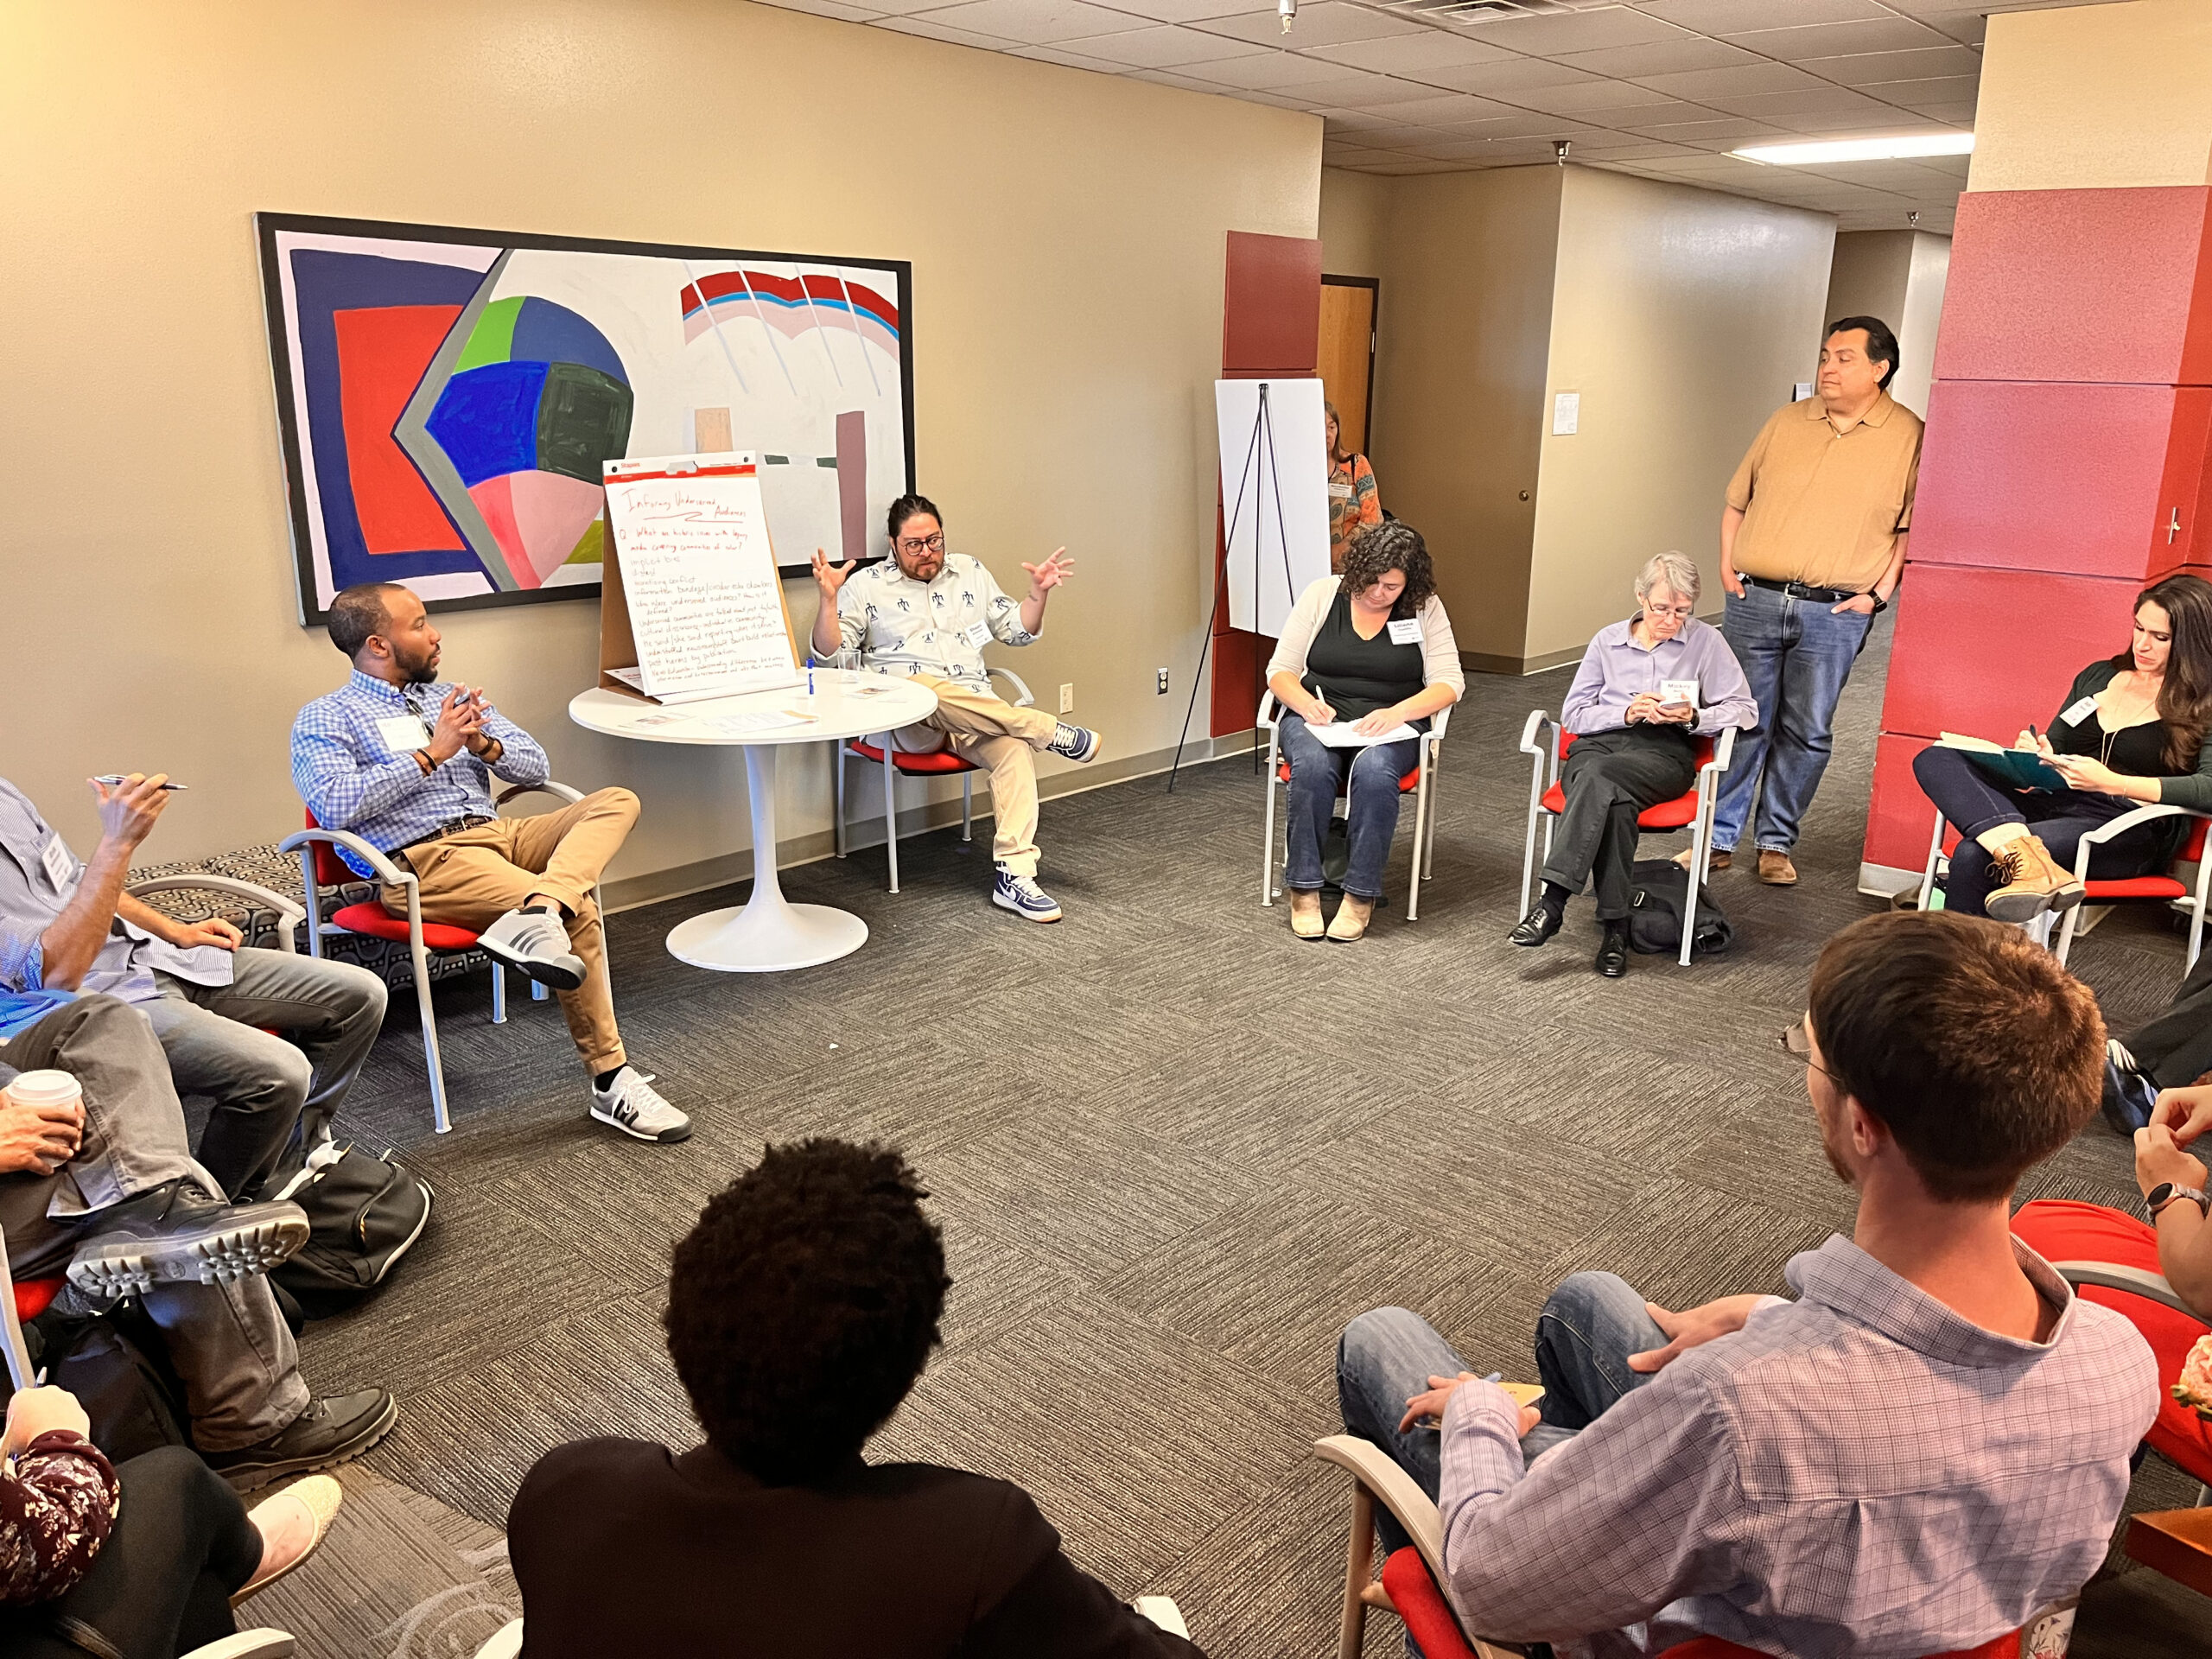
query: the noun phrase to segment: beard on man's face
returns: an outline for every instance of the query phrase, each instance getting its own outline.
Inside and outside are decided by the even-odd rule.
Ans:
[[[436,682],[439,654],[435,647],[416,658],[396,653],[395,659],[410,684],[429,684]]]

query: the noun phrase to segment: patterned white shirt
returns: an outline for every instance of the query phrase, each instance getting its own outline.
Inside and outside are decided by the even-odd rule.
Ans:
[[[1791,1259],[1786,1274],[1801,1300],[1763,1304],[1738,1333],[1694,1348],[1524,1470],[1514,1404],[1500,1388],[1468,1383],[1452,1392],[1444,1417],[1440,1502],[1449,1596],[1466,1627],[1503,1642],[1548,1641],[1586,1656],[1652,1655],[1703,1633],[1801,1659],[1854,1659],[1964,1649],[2022,1627],[2044,1605],[2077,1593],[2102,1560],[2130,1484],[2129,1458],[2159,1410],[2158,1374],[2149,1345],[2121,1314],[2078,1299],[2043,1258],[2014,1240],[2019,1262],[2057,1319],[2047,1341],[2017,1340],[1974,1325],[1840,1236]]]
[[[937,577],[926,584],[906,575],[890,557],[853,575],[839,591],[838,610],[842,661],[905,675],[928,674],[987,693],[991,687],[981,650],[988,639],[1012,646],[1027,645],[1039,637],[1021,626],[1019,604],[1001,590],[989,571],[971,556],[949,552]]]

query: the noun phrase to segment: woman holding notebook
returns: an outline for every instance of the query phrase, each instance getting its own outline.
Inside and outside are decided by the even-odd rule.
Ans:
[[[2023,730],[2015,748],[2039,755],[2056,775],[2055,786],[2024,791],[1966,749],[1934,745],[1916,757],[1914,772],[1924,791],[1961,836],[1944,888],[1946,909],[2017,923],[2080,903],[2085,891],[2073,868],[2082,836],[2149,803],[2212,811],[2212,746],[2204,741],[2212,711],[2212,585],[2193,575],[2174,575],[2155,583],[2138,596],[2130,649],[2082,669],[2047,731]],[[2092,850],[2091,873],[2101,880],[2123,879],[2164,869],[2183,836],[2186,819],[2171,815],[2133,826]]]
[[[1325,934],[1337,943],[1360,939],[1378,899],[1400,807],[1399,780],[1417,761],[1418,734],[1464,692],[1465,680],[1452,631],[1434,588],[1432,563],[1421,534],[1402,523],[1389,522],[1363,531],[1349,544],[1343,575],[1309,583],[1287,619],[1268,667],[1268,688],[1282,709],[1277,723],[1281,748],[1292,770],[1287,793],[1287,887],[1293,932],[1306,941],[1322,939],[1323,843],[1340,785],[1348,799],[1349,864],[1341,883],[1344,897]]]

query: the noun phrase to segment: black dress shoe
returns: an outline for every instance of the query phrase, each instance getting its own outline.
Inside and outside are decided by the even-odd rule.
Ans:
[[[1593,962],[1594,969],[1599,976],[1616,979],[1624,976],[1628,969],[1629,944],[1625,928],[1609,925],[1605,931],[1601,943]]]
[[[1548,942],[1560,929],[1563,922],[1563,914],[1554,912],[1544,905],[1540,904],[1525,916],[1509,934],[1509,942],[1518,946],[1539,946]]]
[[[86,1234],[66,1269],[68,1281],[89,1295],[107,1297],[143,1293],[155,1284],[168,1282],[217,1283],[264,1272],[286,1259],[308,1239],[310,1227],[303,1209],[289,1201],[237,1205],[218,1202],[190,1180],[178,1179],[97,1212],[87,1219]]]

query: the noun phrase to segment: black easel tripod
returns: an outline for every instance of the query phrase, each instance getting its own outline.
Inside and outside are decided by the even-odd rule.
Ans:
[[[1167,792],[1173,792],[1211,645],[1213,620],[1218,613],[1228,565],[1228,549],[1232,548],[1247,487],[1260,480],[1263,467],[1266,481],[1274,486],[1279,547],[1288,597],[1294,605],[1297,595],[1288,556],[1287,527],[1283,514],[1269,401],[1269,384],[1260,382],[1258,406],[1246,456],[1240,469],[1237,496],[1224,527],[1224,554],[1217,570],[1212,598],[1207,610],[1199,658],[1192,675],[1191,695],[1171,768]],[[1257,618],[1260,586],[1260,547],[1265,485],[1253,491],[1252,585],[1255,621]],[[1262,671],[1255,657],[1254,667],[1254,702],[1256,708]],[[1255,746],[1255,769],[1260,764]]]

